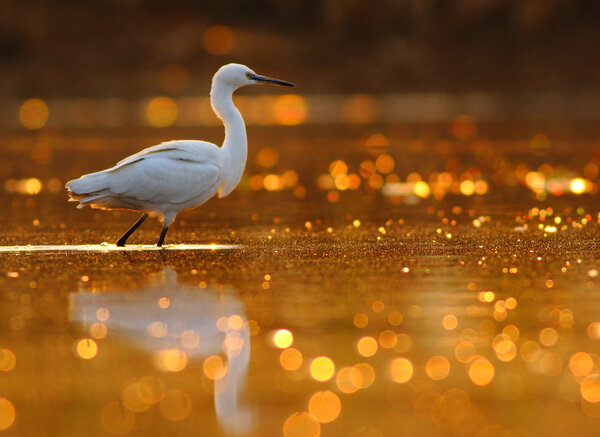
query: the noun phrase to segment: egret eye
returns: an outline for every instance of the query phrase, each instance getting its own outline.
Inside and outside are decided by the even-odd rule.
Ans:
[[[250,79],[252,77],[252,73],[248,72],[247,72],[245,76],[246,76],[246,78]]]

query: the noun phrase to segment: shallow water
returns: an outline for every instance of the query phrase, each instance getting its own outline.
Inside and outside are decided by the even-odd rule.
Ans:
[[[551,144],[539,149],[534,140],[541,126],[514,126],[510,134],[494,126],[479,126],[478,138],[463,141],[448,135],[444,126],[398,128],[378,126],[358,129],[250,128],[251,150],[246,180],[230,198],[213,200],[198,210],[182,214],[168,232],[165,249],[153,247],[161,227],[150,221],[131,237],[131,247],[117,248],[113,243],[136,219],[135,213],[76,210],[59,187],[69,178],[106,166],[159,136],[155,131],[112,133],[113,137],[75,133],[7,138],[2,158],[8,171],[0,201],[10,213],[1,217],[0,256],[0,354],[0,426],[10,435],[154,435],[415,436],[532,436],[595,435],[600,423],[600,325],[597,162],[589,129],[554,128]],[[370,167],[382,153],[394,158],[394,171],[370,173]],[[265,168],[269,156],[258,158],[265,146],[277,151],[276,163]],[[34,177],[42,184],[38,194],[27,194],[26,182]],[[357,189],[345,189],[346,177],[356,173],[362,182]],[[477,195],[465,181],[486,181],[487,190]],[[376,133],[389,140],[374,148],[364,143]],[[275,180],[289,170],[296,172],[296,184]],[[416,195],[420,186],[413,171],[428,185],[429,196]],[[385,194],[385,183],[390,189],[415,191],[391,197]],[[451,182],[443,196],[433,198],[443,186],[446,176]],[[334,179],[333,189],[324,182],[323,174]],[[412,177],[412,186],[392,185]],[[538,176],[542,175],[546,185],[540,190]],[[341,174],[339,159],[348,169]],[[584,192],[576,192],[582,178]]]
[[[40,252],[101,252],[120,251],[124,252],[141,251],[147,252],[152,251],[210,251],[240,249],[243,245],[203,244],[187,244],[165,245],[161,247],[154,245],[139,245],[132,244],[120,247],[115,244],[103,243],[96,245],[36,245],[14,246],[0,246],[0,253],[4,252],[9,253]]]

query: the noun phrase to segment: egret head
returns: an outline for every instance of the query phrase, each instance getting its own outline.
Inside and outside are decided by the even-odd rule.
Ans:
[[[231,63],[220,68],[213,77],[213,85],[218,84],[226,85],[234,89],[236,89],[243,86],[257,84],[271,84],[283,86],[294,86],[294,84],[288,82],[259,75],[249,68],[240,64]]]

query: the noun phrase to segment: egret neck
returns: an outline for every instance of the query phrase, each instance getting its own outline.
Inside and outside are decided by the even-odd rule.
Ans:
[[[243,174],[247,159],[247,140],[245,124],[243,119],[239,111],[233,103],[232,96],[236,88],[228,84],[219,82],[213,82],[210,94],[211,105],[218,118],[222,119],[225,129],[225,136],[222,148],[222,164],[225,171],[223,172],[226,176],[223,184],[219,191],[219,197],[225,197],[237,186],[241,179]]]

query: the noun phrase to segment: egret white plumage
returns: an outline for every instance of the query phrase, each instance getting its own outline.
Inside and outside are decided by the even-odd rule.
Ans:
[[[93,208],[113,210],[117,209],[139,211],[143,213],[136,223],[118,240],[117,245],[124,246],[128,237],[137,229],[148,216],[157,216],[164,223],[157,245],[162,246],[168,228],[179,211],[194,208],[201,205],[217,193],[220,198],[227,196],[239,183],[242,177],[247,157],[247,139],[244,121],[240,113],[233,103],[232,96],[235,90],[246,85],[263,84],[274,84],[284,86],[295,86],[291,83],[259,75],[247,67],[239,64],[229,64],[220,68],[213,77],[210,95],[211,107],[224,124],[225,136],[222,147],[205,141],[189,140],[168,141],[145,149],[122,160],[113,167],[102,171],[88,174],[66,183],[70,201],[79,201],[78,209],[88,205]]]

